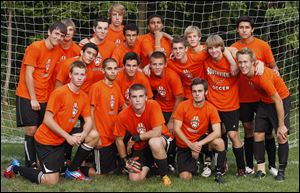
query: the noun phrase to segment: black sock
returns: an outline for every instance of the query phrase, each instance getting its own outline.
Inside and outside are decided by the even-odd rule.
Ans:
[[[78,148],[78,149],[69,167],[69,168],[71,171],[75,171],[78,170],[81,165],[81,164],[88,156],[93,149],[93,148],[86,146],[86,144],[81,144]]]
[[[226,159],[226,152],[225,150],[223,151],[216,151],[217,161],[216,170],[216,174],[220,174],[223,168],[225,163],[224,163]]]
[[[246,161],[246,165],[251,168],[253,168],[254,167],[253,162],[253,147],[254,137],[249,137],[251,138],[244,138],[244,148]]]
[[[276,148],[275,139],[273,138],[269,139],[265,139],[265,147],[268,157],[269,166],[274,167],[272,168],[276,168]]]
[[[239,148],[234,148],[233,146],[233,152],[235,156],[236,160],[237,168],[240,169],[245,169],[244,153],[244,148],[243,146]]]
[[[155,159],[155,161],[158,167],[158,172],[161,178],[167,174],[168,172],[168,166],[167,157],[166,159],[162,159],[162,160]]]
[[[65,152],[65,159],[67,160],[71,160],[71,158],[73,146],[71,146],[66,140],[64,144]]]
[[[279,166],[279,172],[283,172],[283,174],[287,165],[288,159],[289,150],[289,146],[288,142],[287,142],[283,144],[279,144],[278,148],[278,152]]]
[[[89,176],[89,171],[90,167],[86,166],[82,166],[81,165],[80,170],[85,176]]]
[[[36,150],[34,142],[34,138],[33,136],[25,135],[25,141],[24,145],[25,155],[25,166],[28,167],[35,167],[36,165]]]
[[[228,133],[224,134],[223,133],[222,138],[225,144],[225,149],[227,152],[228,148],[228,138],[227,134]]]
[[[15,166],[14,168],[13,166],[13,170],[16,174],[18,173],[22,176],[34,183],[40,184],[41,182],[41,178],[43,174],[44,173],[40,170],[38,170],[31,168],[30,168],[19,166]]]
[[[256,142],[254,140],[254,155],[257,162],[257,164],[265,163],[265,148],[264,141]]]

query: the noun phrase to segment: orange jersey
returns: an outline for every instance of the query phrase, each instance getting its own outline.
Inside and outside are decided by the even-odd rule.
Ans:
[[[216,106],[219,111],[233,111],[239,109],[240,105],[239,104],[238,78],[239,77],[231,76],[230,71],[230,65],[224,56],[216,64],[210,57],[204,61],[204,66],[206,79],[208,82],[209,87],[208,91],[208,95],[207,97],[210,102]]]
[[[112,55],[112,59],[113,58],[117,61],[119,69],[120,67],[121,69],[124,65],[123,64],[123,59],[126,53],[131,52],[135,52],[140,58],[141,54],[141,43],[139,39],[138,39],[133,49],[130,49],[126,46],[125,45],[123,41],[118,47],[117,46]]]
[[[193,103],[193,99],[188,99],[188,100],[181,102],[176,109],[174,113],[174,119],[181,121],[182,121],[182,125],[181,130],[188,139],[192,142],[196,142],[202,136],[208,132],[209,123],[210,124],[214,125],[212,124],[220,123],[221,121],[217,110],[216,107],[209,102],[205,101],[203,106],[199,108],[200,107],[194,107]],[[176,139],[176,145],[182,148],[184,148],[188,147],[179,137],[175,135]]]
[[[90,107],[88,102],[88,95],[80,90],[79,94],[76,94],[70,90],[68,85],[64,85],[64,86],[54,90],[51,94],[48,101],[47,105],[46,110],[53,113],[53,118],[58,124],[62,129],[69,133],[70,133],[77,122],[79,115],[86,117],[90,116]],[[36,132],[34,136],[35,140],[39,143],[44,145],[48,145],[57,146],[62,144],[66,139],[57,134],[50,129],[49,129],[47,125],[43,122],[39,127]]]
[[[106,38],[111,41],[115,43],[116,46],[119,46],[125,39],[123,32],[124,25],[122,25],[122,29],[117,31],[113,29],[112,29],[111,25],[112,25],[111,23],[108,29],[107,37]]]
[[[72,63],[79,60],[79,57],[72,57],[74,58],[69,58],[63,61],[60,65],[59,71],[56,77],[56,80],[60,81],[62,84],[66,84],[70,82],[69,71],[70,73],[70,68]],[[93,78],[92,65],[93,64],[89,64],[88,66],[87,64],[86,78],[83,84],[80,88],[82,90],[87,93],[88,93],[89,90],[91,86],[94,82]]]
[[[94,62],[93,63],[94,67],[92,69],[94,75],[93,78],[94,78],[93,82],[96,82],[103,79],[104,78],[104,74],[102,68],[102,64],[105,59],[111,57],[113,52],[116,47],[116,45],[111,41],[106,38],[103,42],[98,45],[97,46],[99,51],[97,56]]]
[[[247,77],[248,83],[251,87],[255,88],[259,93],[261,97],[261,100],[266,103],[273,103],[273,101],[271,98],[277,91],[282,100],[289,96],[289,92],[287,87],[282,78],[274,73],[272,69],[268,68],[265,68],[264,73],[260,76]]]
[[[103,81],[98,81],[97,83],[93,84],[90,90],[89,94],[90,102],[91,106],[94,106],[94,116],[95,124],[101,139],[102,143],[101,147],[106,147],[114,143],[114,138],[113,131],[115,122],[119,111],[124,104],[124,99],[121,93],[119,86],[115,83],[111,86],[106,85]]]
[[[126,130],[133,136],[141,134],[151,130],[156,127],[160,125],[162,126],[162,134],[165,135],[169,136],[173,138],[172,135],[164,124],[164,118],[161,109],[159,105],[156,101],[152,100],[147,100],[145,105],[145,109],[141,116],[140,117],[136,116],[136,114],[131,106],[126,107],[126,108],[119,113],[115,126],[114,132],[113,132],[115,137],[116,136],[124,137],[126,133]],[[134,148],[135,150],[139,150],[143,149],[148,146],[148,141],[141,141],[135,143]]]
[[[151,86],[148,79],[142,72],[138,71],[137,71],[135,76],[132,80],[128,80],[126,77],[125,69],[124,69],[119,72],[115,81],[116,81],[121,89],[121,92],[126,102],[126,104],[129,104],[129,88],[134,84],[143,84],[145,87],[147,92],[147,96],[150,100],[153,96],[153,92],[152,94]]]
[[[51,89],[49,85],[53,84],[53,80],[52,78],[55,66],[63,54],[61,50],[58,46],[55,47],[50,50],[46,47],[45,40],[43,40],[34,42],[26,48],[26,49],[22,63],[21,68],[18,86],[16,90],[16,95],[27,99],[31,99],[27,87],[25,80],[25,74],[27,65],[34,67],[33,77],[34,83],[34,88],[37,100],[42,103],[47,102],[49,97],[50,91]]]
[[[160,105],[163,112],[172,112],[175,104],[175,97],[184,93],[182,84],[180,78],[177,73],[172,70],[168,68],[166,68],[162,77],[157,77],[151,73],[151,75],[149,79],[152,90],[156,90],[157,92],[155,99]]]
[[[187,55],[187,59],[186,63],[182,63],[176,60],[168,60],[168,67],[175,71],[181,78],[184,90],[184,97],[187,98],[192,98],[192,96],[190,88],[191,83],[193,78],[197,77],[204,78],[204,75],[203,62],[208,56],[206,52],[202,51],[198,54],[192,54],[188,52]]]
[[[241,40],[238,41],[231,45],[231,46],[236,48],[240,50],[245,47],[249,48],[256,54],[256,58],[261,61],[265,64],[265,66],[268,64],[275,64],[275,60],[271,49],[268,43],[260,39],[254,37],[254,40],[248,44],[245,44],[241,42]],[[249,86],[248,82],[244,76],[240,76],[239,85],[240,102],[246,103],[249,102],[255,102],[260,100],[259,95],[259,94],[256,90]]]
[[[81,49],[73,40],[71,46],[67,49],[63,49],[60,45],[61,51],[62,49],[63,54],[57,63],[57,65],[55,67],[54,72],[52,78],[52,83],[50,84],[49,91],[51,93],[55,87],[56,77],[59,71],[61,63],[65,60],[69,58],[70,58],[81,55],[80,54]]]
[[[141,61],[142,61],[142,65],[145,66],[149,64],[149,54],[155,51],[155,39],[153,35],[149,33],[144,35],[143,34],[143,39],[141,47],[142,52],[142,56]],[[163,36],[160,42],[161,47],[165,53],[167,58],[169,58],[171,53],[171,41],[168,39],[164,37]]]

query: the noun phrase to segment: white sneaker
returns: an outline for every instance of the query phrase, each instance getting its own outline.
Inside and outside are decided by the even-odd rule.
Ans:
[[[211,176],[212,172],[210,166],[210,164],[206,164],[204,165],[205,167],[203,169],[203,173],[202,171],[201,176],[206,177],[206,178],[210,176]]]
[[[269,172],[272,176],[276,177],[278,173],[278,170],[275,168],[271,167],[269,168]]]
[[[247,175],[251,174],[255,174],[254,167],[253,169],[247,166],[246,165],[245,172]]]

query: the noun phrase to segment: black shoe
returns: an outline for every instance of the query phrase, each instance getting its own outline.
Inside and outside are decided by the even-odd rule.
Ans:
[[[275,178],[276,181],[281,182],[285,180],[284,172],[280,171],[279,171],[277,176]]]
[[[218,174],[216,174],[215,178],[215,182],[219,184],[223,184],[224,182],[223,178],[222,180],[222,176],[219,172]]]
[[[256,172],[255,177],[256,178],[258,179],[262,179],[267,175],[260,170]]]

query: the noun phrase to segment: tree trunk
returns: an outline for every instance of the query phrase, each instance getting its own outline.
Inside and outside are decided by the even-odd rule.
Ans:
[[[146,29],[145,31],[147,25],[146,22],[147,18],[146,17],[146,8],[147,10],[146,6],[146,2],[142,1],[140,1],[138,5],[138,23],[139,33],[140,35],[145,34]]]

